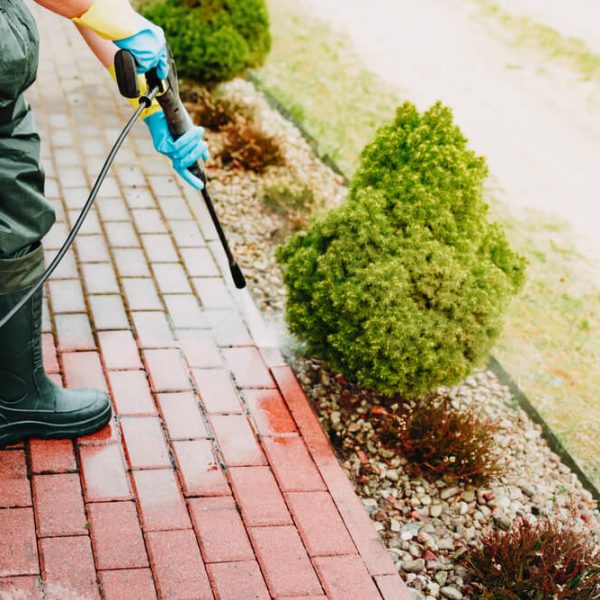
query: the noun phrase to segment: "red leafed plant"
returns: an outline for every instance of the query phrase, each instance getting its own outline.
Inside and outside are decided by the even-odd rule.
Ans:
[[[526,519],[520,518],[515,521],[510,529],[505,532],[494,530],[483,536],[480,549],[470,551],[464,565],[474,579],[473,588],[476,593],[475,597],[487,600],[600,600],[600,551],[590,535],[566,526],[547,518],[535,524]]]
[[[451,400],[448,396],[442,396],[400,406],[398,410],[391,411],[383,410],[372,411],[383,445],[400,451],[406,458],[410,466],[417,468],[425,475],[434,478],[449,474],[460,480],[481,483],[499,475],[503,472],[503,464],[496,445],[497,425],[479,409],[471,406],[459,410],[452,407]]]
[[[269,166],[280,166],[284,164],[284,156],[278,139],[264,132],[255,122],[243,119],[239,119],[223,128],[225,143],[221,156],[222,164],[231,164],[236,167],[241,168],[259,173],[263,173]]]

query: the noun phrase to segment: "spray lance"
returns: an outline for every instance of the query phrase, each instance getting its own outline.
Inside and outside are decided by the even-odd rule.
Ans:
[[[120,134],[107,157],[81,212],[62,246],[42,276],[36,283],[5,316],[0,318],[0,329],[9,322],[42,287],[58,267],[72,245],[93,205],[109,170],[119,150],[144,109],[149,107],[155,97],[164,112],[171,135],[176,139],[185,133],[193,125],[189,121],[179,95],[179,87],[175,63],[169,51],[170,66],[167,80],[160,81],[154,68],[146,73],[148,93],[141,95],[135,60],[132,54],[125,50],[119,50],[115,57],[115,70],[120,93],[127,98],[139,98],[140,104]],[[227,259],[231,274],[236,288],[241,289],[246,288],[246,282],[243,274],[232,253],[207,189],[207,180],[203,162],[201,158],[197,163],[188,169],[203,182],[202,195]]]

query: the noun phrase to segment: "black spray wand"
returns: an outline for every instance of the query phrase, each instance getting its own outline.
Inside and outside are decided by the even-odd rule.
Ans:
[[[178,78],[174,61],[170,56],[169,74],[167,80],[161,82],[154,69],[145,74],[149,90],[158,89],[156,98],[165,115],[169,130],[175,140],[187,132],[193,125],[190,121],[179,95]],[[236,287],[241,290],[246,287],[246,282],[243,274],[232,253],[217,215],[211,198],[207,189],[207,181],[203,160],[199,159],[197,163],[189,167],[190,172],[203,182],[202,195],[216,231],[227,258],[232,277]],[[115,68],[117,81],[121,94],[128,98],[140,98],[140,92],[135,60],[132,54],[125,50],[120,50],[115,57]]]

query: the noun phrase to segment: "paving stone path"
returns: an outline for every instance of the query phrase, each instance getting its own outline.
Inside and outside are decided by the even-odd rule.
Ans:
[[[47,371],[68,387],[91,386],[110,390],[116,416],[111,425],[95,435],[75,441],[33,441],[0,451],[0,596],[4,599],[193,599],[332,598],[341,600],[408,599],[409,595],[336,458],[292,372],[268,341],[260,316],[249,297],[232,289],[220,266],[222,256],[199,196],[173,178],[168,162],[155,154],[143,125],[139,126],[125,145],[75,246],[47,288],[44,335]],[[45,243],[49,258],[57,251],[78,214],[108,150],[131,111],[68,22],[36,8],[42,40],[39,80],[29,94],[43,135],[48,197],[56,208],[58,221]]]

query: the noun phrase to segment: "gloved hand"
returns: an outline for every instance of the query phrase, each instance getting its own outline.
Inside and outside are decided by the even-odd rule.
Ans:
[[[89,28],[104,38],[113,41],[119,48],[125,49],[132,53],[138,65],[137,72],[142,74],[157,67],[157,74],[162,79],[166,79],[168,72],[168,56],[165,38],[163,30],[140,15],[131,6],[128,0],[92,0],[89,8],[81,15],[72,19],[76,24]]]
[[[204,128],[193,126],[181,137],[175,141],[169,131],[165,115],[161,110],[147,117],[144,121],[148,127],[152,137],[155,149],[171,159],[175,170],[185,181],[198,190],[202,190],[204,186],[203,182],[189,171],[189,167],[197,162],[201,158],[208,160],[209,156],[208,145],[203,140]]]

